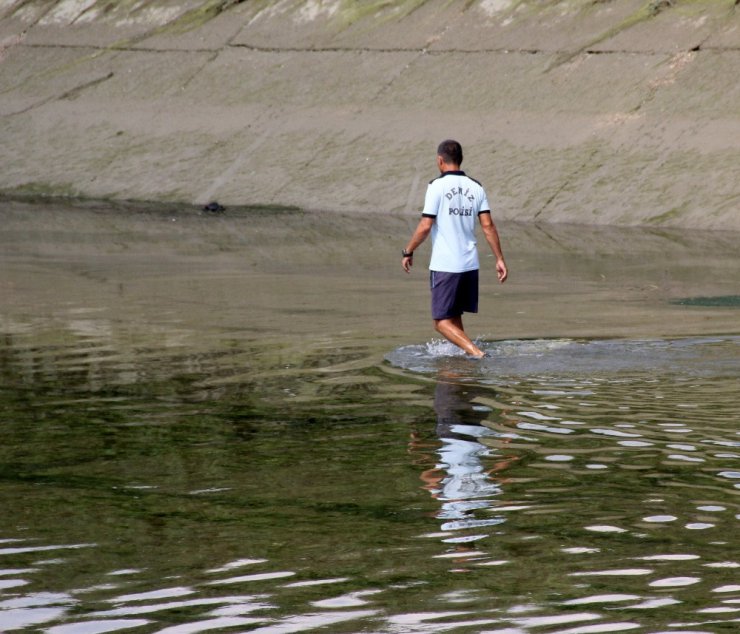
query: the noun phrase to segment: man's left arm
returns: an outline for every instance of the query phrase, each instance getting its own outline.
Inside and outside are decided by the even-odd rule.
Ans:
[[[490,211],[483,211],[479,213],[479,221],[486,240],[496,258],[496,267],[498,279],[501,283],[505,282],[508,276],[508,270],[504,258],[497,229],[493,221]]]

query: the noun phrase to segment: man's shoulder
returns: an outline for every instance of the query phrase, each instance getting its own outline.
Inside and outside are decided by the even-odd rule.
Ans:
[[[466,173],[462,174],[462,176],[469,181],[470,181],[476,185],[481,188],[483,188],[483,186],[481,182],[467,174],[468,173]]]

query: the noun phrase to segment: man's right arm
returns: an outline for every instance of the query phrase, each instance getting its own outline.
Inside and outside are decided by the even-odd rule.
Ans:
[[[413,253],[426,239],[431,231],[435,218],[428,216],[422,216],[411,238],[405,247],[404,251],[412,255],[403,257],[401,263],[404,270],[409,273],[413,264]]]

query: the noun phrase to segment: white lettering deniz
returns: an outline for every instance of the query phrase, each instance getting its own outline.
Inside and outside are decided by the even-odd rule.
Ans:
[[[464,192],[462,187],[452,187],[444,196],[450,201],[454,195],[466,197],[468,201],[473,202],[475,197],[470,193],[470,189],[466,188]]]

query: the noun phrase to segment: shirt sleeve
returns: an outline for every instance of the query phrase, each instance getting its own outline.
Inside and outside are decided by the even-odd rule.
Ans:
[[[488,212],[492,211],[491,210],[490,204],[489,204],[485,190],[481,189],[481,198],[479,206],[478,214]]]
[[[437,217],[441,203],[440,196],[441,192],[440,188],[434,186],[434,181],[428,185],[425,198],[424,208],[422,212],[422,216],[431,217]]]

